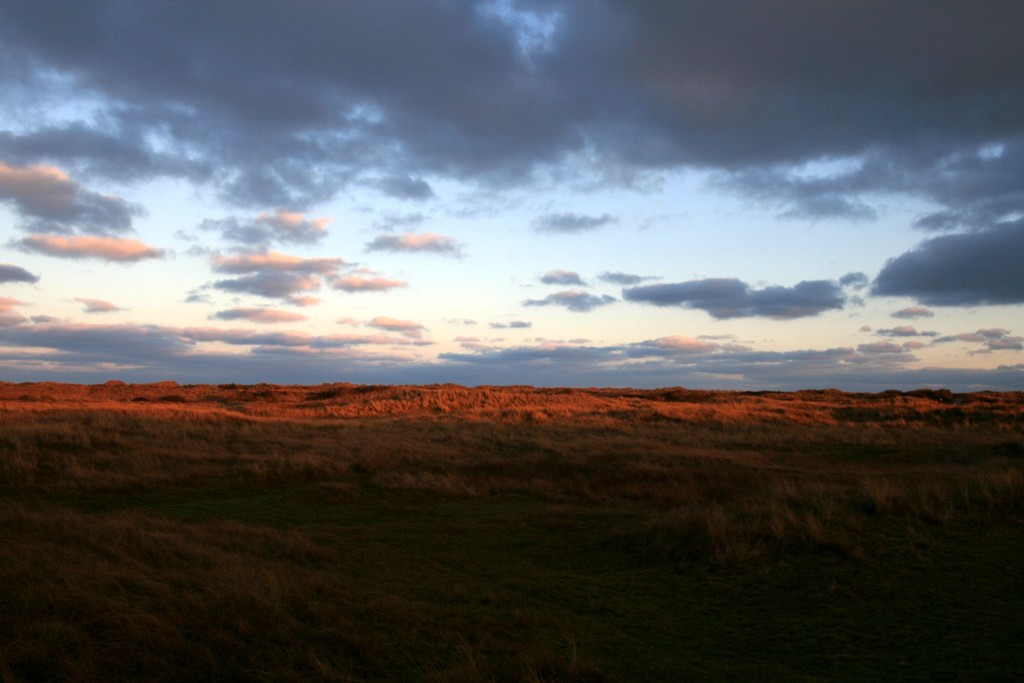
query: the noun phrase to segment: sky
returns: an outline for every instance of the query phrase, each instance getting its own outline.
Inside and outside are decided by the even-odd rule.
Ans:
[[[0,381],[240,383],[440,383],[880,391],[888,389],[1024,390],[1024,3],[1014,0],[811,1],[509,0],[226,1],[84,0],[69,3],[7,0],[0,4]]]

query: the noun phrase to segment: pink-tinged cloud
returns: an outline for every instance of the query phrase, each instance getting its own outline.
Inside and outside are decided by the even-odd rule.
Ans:
[[[960,341],[976,342],[981,343],[985,342],[987,338],[983,335],[978,333],[962,333],[954,336],[944,337],[936,341],[938,342],[951,341],[955,340]]]
[[[294,295],[287,298],[291,304],[302,307],[317,305],[323,302],[323,299],[315,296],[307,295]]]
[[[899,319],[911,319],[925,317],[929,318],[934,317],[934,312],[922,306],[913,306],[901,309],[892,313],[891,317]]]
[[[414,341],[406,338],[379,334],[363,335],[336,335],[316,336],[297,331],[265,332],[248,329],[224,329],[208,327],[197,327],[183,329],[180,334],[182,338],[198,342],[216,342],[241,346],[303,348],[324,350],[345,348],[355,346],[380,345],[412,345]]]
[[[708,353],[718,349],[722,346],[715,342],[705,340],[701,340],[683,336],[667,336],[650,341],[645,343],[650,346],[678,353]]]
[[[355,319],[350,317],[345,318],[337,319],[336,323],[355,327],[360,325],[359,321]]]
[[[901,345],[888,341],[880,341],[858,345],[857,351],[861,353],[872,354],[895,354],[902,353],[904,350]]]
[[[699,350],[703,351],[721,347],[721,344],[714,340],[695,338],[678,335],[672,335],[653,340],[654,345],[664,348],[669,348],[679,350]]]
[[[7,196],[44,196],[54,194],[63,194],[70,195],[73,183],[65,172],[56,167],[39,165],[40,166],[16,167],[0,162],[0,190]],[[53,188],[62,188],[61,192]]]
[[[396,319],[384,316],[377,316],[366,325],[376,328],[398,333],[407,336],[417,338],[421,337],[425,329],[424,326],[416,322]]]
[[[95,234],[126,231],[131,229],[133,215],[140,213],[141,209],[116,196],[104,195],[86,190],[60,169],[50,166],[16,167],[0,162],[0,201],[10,202],[23,221],[23,226],[38,232],[57,232],[66,233],[76,229]]]
[[[262,324],[273,324],[304,321],[308,318],[302,314],[274,309],[262,308],[234,308],[216,312],[210,317],[221,320],[247,320],[251,322]]]
[[[215,254],[212,258],[213,269],[217,272],[235,274],[272,271],[293,273],[326,275],[335,273],[340,267],[347,265],[341,258],[306,258],[270,251],[265,252],[241,254],[226,256]]]
[[[325,346],[378,345],[407,345],[414,344],[414,341],[403,337],[397,337],[381,334],[371,334],[367,335],[329,335],[321,338],[321,344]]]
[[[631,345],[630,355],[657,355],[672,356],[705,355],[720,352],[743,352],[750,351],[749,347],[731,343],[724,344],[711,339],[674,335],[641,342]]]
[[[938,333],[933,331],[918,331],[913,325],[902,325],[894,328],[878,329],[876,334],[881,336],[902,337],[911,337],[918,336],[933,337],[938,336]]]
[[[332,284],[333,288],[339,290],[353,293],[358,292],[382,292],[397,288],[405,287],[409,284],[403,281],[377,277],[366,277],[355,275],[347,275],[334,280]]]
[[[548,271],[540,277],[540,282],[544,284],[557,285],[566,285],[587,286],[587,284],[577,272],[558,269]]]
[[[86,258],[93,258],[116,262],[135,262],[152,258],[161,258],[164,254],[163,250],[156,249],[145,244],[139,240],[88,236],[31,235],[17,242],[23,250],[36,252],[56,257],[77,259]]]
[[[0,297],[0,326],[10,326],[19,324],[26,321],[26,318],[12,309],[17,306],[24,306],[28,304],[19,300],[7,297]]]
[[[73,301],[83,304],[83,311],[92,314],[123,311],[124,309],[108,301],[89,298],[81,298],[75,297]]]
[[[252,246],[269,244],[273,242],[286,243],[302,243],[309,244],[317,242],[327,234],[327,226],[333,219],[329,217],[307,219],[305,214],[278,209],[273,213],[260,213],[257,218],[248,220],[231,217],[214,220],[205,220],[199,225],[201,229],[219,232],[224,239]]]
[[[0,311],[7,311],[11,310],[14,306],[22,306],[27,305],[27,303],[13,298],[0,296]]]
[[[304,234],[309,233],[321,235],[325,235],[327,231],[327,226],[333,221],[333,217],[324,217],[313,219],[307,219],[303,213],[286,211],[279,209],[273,214],[260,213],[259,220],[273,227],[282,233],[289,234]]]
[[[459,342],[460,347],[467,350],[482,352],[497,349],[494,345],[483,340],[477,337],[472,337],[456,336],[453,341]]]
[[[944,336],[935,340],[935,343],[941,343],[957,341],[984,343],[990,340],[997,340],[1006,337],[1011,331],[1001,328],[989,328],[987,329],[980,329],[972,333],[961,333],[956,335]]]
[[[247,329],[223,329],[217,328],[204,327],[200,328],[185,328],[182,332],[182,336],[197,342],[219,342],[233,345],[274,346],[307,346],[314,342],[317,338],[306,333],[290,331],[286,332],[264,332]]]
[[[998,339],[993,339],[989,341],[987,345],[990,350],[1024,350],[1024,337],[1018,336],[1006,337]]]
[[[1010,336],[1010,330],[1003,328],[989,328],[987,329],[980,329],[973,333],[963,333],[955,335],[941,337],[935,340],[935,344],[960,341],[985,344],[986,350],[971,353],[988,353],[992,351],[1011,350],[1024,350],[1024,337],[1018,336]]]
[[[399,235],[381,235],[366,245],[366,251],[413,252],[424,252],[457,257],[462,256],[462,248],[453,238],[433,233],[408,233]]]

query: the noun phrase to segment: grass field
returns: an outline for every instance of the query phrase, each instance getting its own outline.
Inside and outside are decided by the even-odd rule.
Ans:
[[[1017,681],[1024,663],[1024,394],[921,392],[850,395],[833,391],[766,393],[325,385],[320,387],[0,384],[0,680],[509,681],[864,681]]]

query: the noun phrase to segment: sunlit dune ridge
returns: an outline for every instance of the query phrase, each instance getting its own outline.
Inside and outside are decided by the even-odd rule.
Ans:
[[[945,424],[972,420],[1019,419],[1024,409],[1024,392],[986,392],[955,394],[945,390],[889,391],[876,394],[852,394],[829,389],[791,392],[746,392],[691,390],[680,388],[645,390],[602,388],[539,388],[527,386],[387,385],[326,384],[311,386],[258,384],[182,385],[172,382],[129,384],[114,381],[98,385],[48,383],[0,383],[0,399],[5,410],[26,410],[59,407],[100,407],[115,403],[119,410],[158,413],[163,412],[228,413],[256,418],[379,417],[508,421],[589,420],[665,420],[786,421],[805,424],[825,424],[903,420]]]
[[[958,671],[978,671],[977,680],[1015,680],[1022,664],[1014,628],[1023,609],[1021,548],[1024,523],[1024,394],[922,391],[849,394],[836,391],[768,392],[325,384],[316,386],[108,384],[0,383],[0,669],[1,680],[248,680],[256,670],[269,680],[581,681],[774,680],[911,680],[943,680]]]

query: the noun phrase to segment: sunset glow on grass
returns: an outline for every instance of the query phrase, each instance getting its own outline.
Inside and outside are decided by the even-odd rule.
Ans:
[[[881,680],[1014,680],[1024,664],[1019,646],[1024,516],[1024,399],[1018,394],[958,394],[929,390],[858,396],[835,391],[769,392],[372,386],[178,385],[168,382],[149,385],[0,384],[0,674],[7,680],[243,680],[588,681]]]

